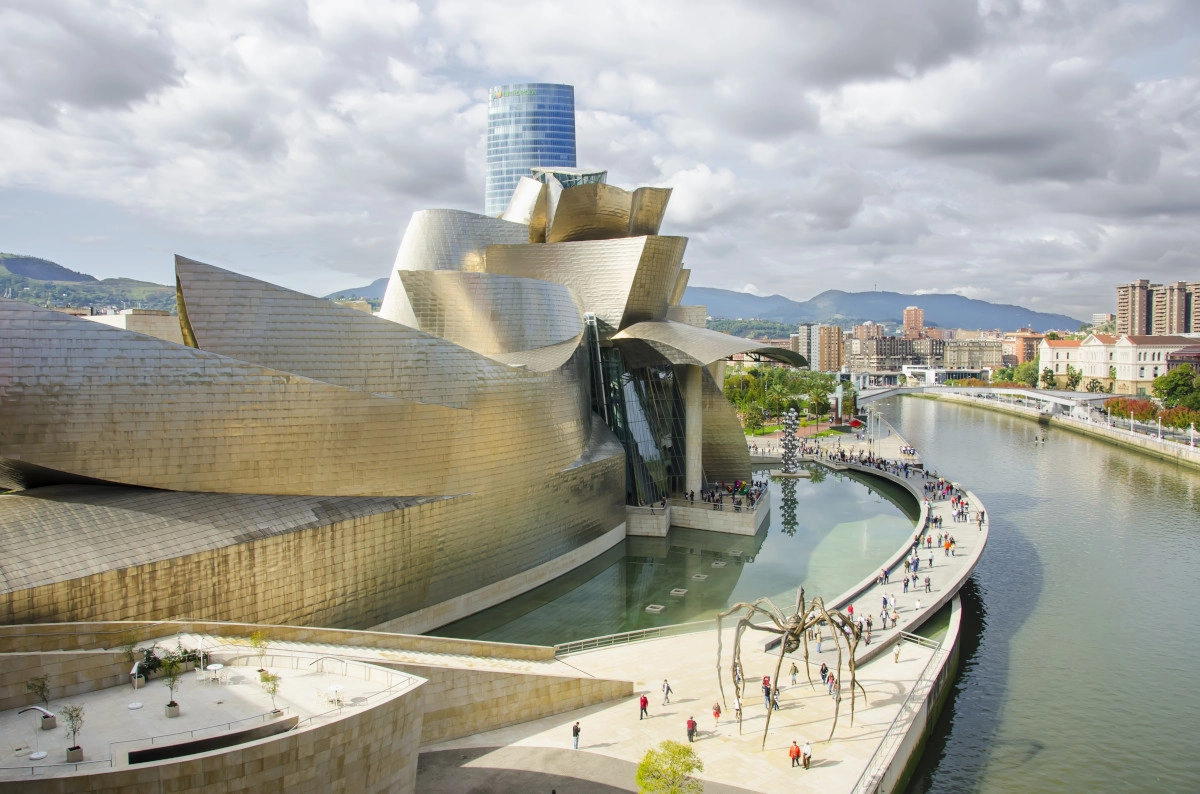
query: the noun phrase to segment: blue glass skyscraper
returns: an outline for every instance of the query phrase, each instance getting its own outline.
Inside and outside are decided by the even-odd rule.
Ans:
[[[516,185],[522,176],[531,176],[531,167],[555,167],[574,168],[576,164],[574,93],[571,85],[540,83],[498,85],[490,90],[488,113],[487,164],[485,214],[497,216],[506,209]]]

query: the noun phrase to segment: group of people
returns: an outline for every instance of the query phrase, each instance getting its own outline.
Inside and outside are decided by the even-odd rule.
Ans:
[[[767,488],[767,482],[737,480],[732,484],[720,483],[716,488],[702,491],[702,502],[712,504],[712,510],[723,510],[727,497],[736,512],[740,512],[743,506],[751,508],[755,505]],[[694,492],[689,498],[694,504]]]

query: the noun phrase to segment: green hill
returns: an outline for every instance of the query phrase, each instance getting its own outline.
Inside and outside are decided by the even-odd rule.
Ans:
[[[74,271],[47,260],[31,257],[0,253],[0,296],[38,305],[58,307],[71,306],[75,307],[90,306],[97,310],[132,308],[163,309],[174,312],[176,308],[174,287],[124,278],[114,278],[99,280],[92,276]]]

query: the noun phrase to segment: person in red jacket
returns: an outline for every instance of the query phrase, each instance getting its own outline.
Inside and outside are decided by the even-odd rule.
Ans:
[[[648,697],[644,694],[640,697],[639,704],[640,708],[639,719],[640,720],[648,716],[647,707],[648,709]]]
[[[800,766],[801,750],[796,741],[794,741],[789,749],[789,755],[791,759],[791,766],[794,767]]]
[[[689,717],[686,723],[686,729],[689,742],[694,742],[694,738],[697,728],[697,724],[693,717]]]

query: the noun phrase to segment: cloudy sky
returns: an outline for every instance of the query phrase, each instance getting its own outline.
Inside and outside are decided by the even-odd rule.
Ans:
[[[482,211],[487,89],[514,80],[575,84],[580,165],[608,168],[612,184],[675,187],[664,233],[688,235],[692,284],[806,299],[825,289],[947,292],[1083,316],[1113,309],[1115,283],[1139,278],[1200,280],[1200,2],[1193,0],[828,0],[536,2],[335,0],[193,0],[186,2],[0,0],[0,250],[44,257],[100,277],[125,275],[169,284],[175,252],[318,295],[385,276],[410,213],[433,206]]]

